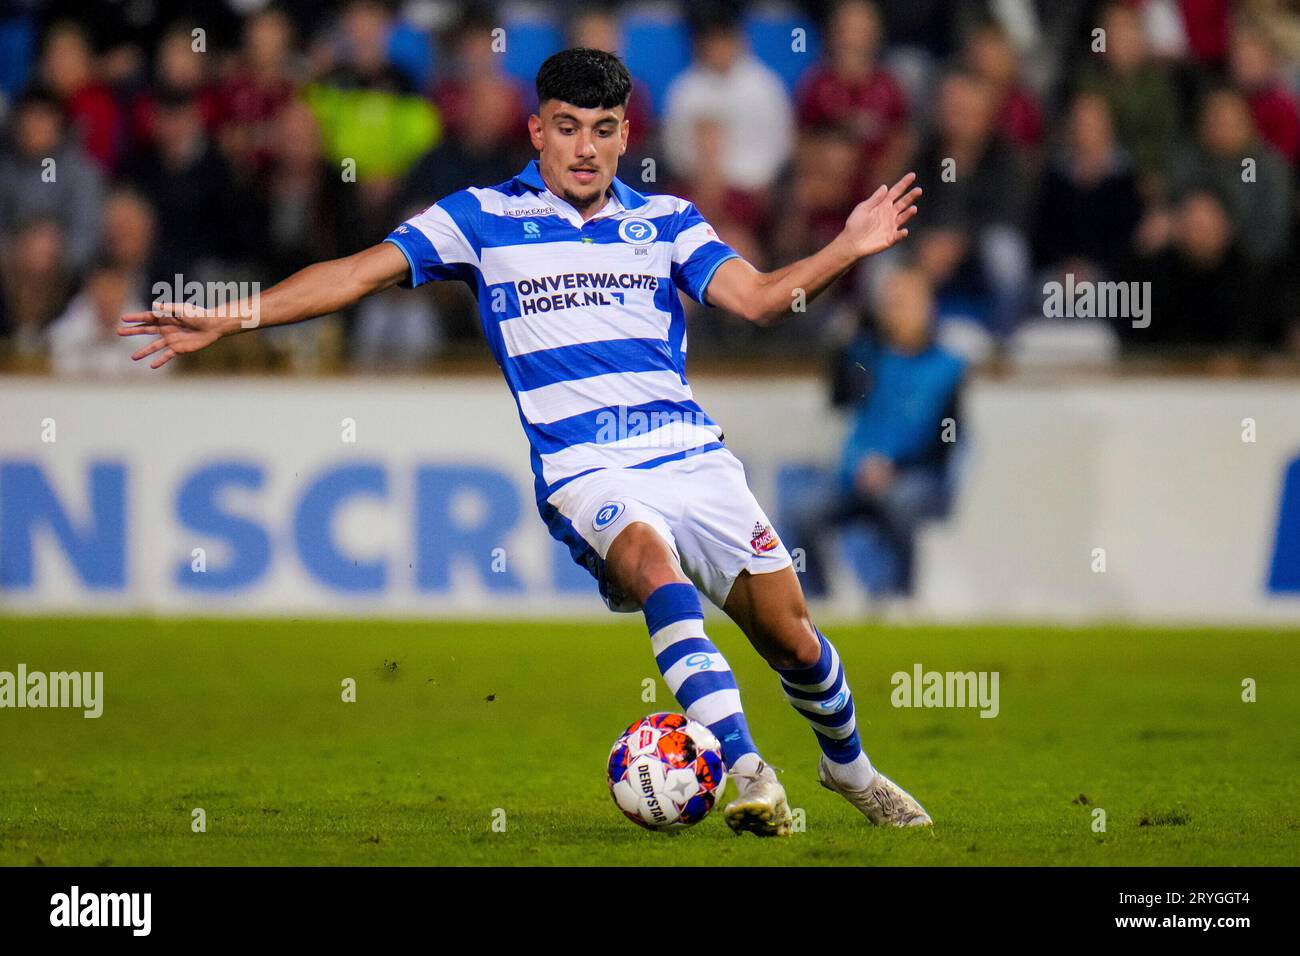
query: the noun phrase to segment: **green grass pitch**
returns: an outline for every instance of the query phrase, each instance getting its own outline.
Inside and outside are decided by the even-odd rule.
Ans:
[[[8,865],[514,864],[687,865],[1178,865],[1295,864],[1299,855],[1295,779],[1300,746],[1300,663],[1296,633],[1261,629],[827,626],[849,670],[864,742],[875,763],[920,798],[937,822],[932,831],[878,831],[815,781],[816,745],[809,727],[785,704],[773,676],[729,621],[710,619],[710,632],[736,670],[754,735],[806,822],[803,831],[781,841],[733,836],[717,812],[689,831],[667,836],[639,830],[616,812],[603,778],[608,748],[627,723],[648,712],[677,709],[653,665],[641,618],[627,615],[602,623],[428,623],[0,618],[0,669],[104,671],[105,705],[99,720],[66,710],[0,710],[0,863]],[[927,670],[998,671],[1001,713],[983,720],[976,710],[892,708],[890,676],[919,662]],[[356,703],[341,701],[341,681],[356,679]],[[1257,681],[1258,702],[1242,702],[1243,679]],[[193,809],[206,811],[206,833],[191,832]],[[646,678],[652,678],[658,701],[642,701]],[[1092,828],[1096,808],[1106,811],[1105,833]]]

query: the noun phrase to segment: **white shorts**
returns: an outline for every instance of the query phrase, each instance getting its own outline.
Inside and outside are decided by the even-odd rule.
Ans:
[[[673,550],[685,575],[719,608],[723,606],[738,575],[746,570],[756,574],[777,571],[792,564],[790,555],[748,487],[742,463],[725,446],[644,469],[630,468],[602,469],[572,480],[546,499],[564,520],[547,520],[554,535],[570,544],[575,560],[587,567],[599,582],[602,596],[612,611],[640,611],[640,605],[605,578],[603,562],[616,536],[632,522],[644,522],[656,530]],[[572,540],[575,531],[586,547]]]

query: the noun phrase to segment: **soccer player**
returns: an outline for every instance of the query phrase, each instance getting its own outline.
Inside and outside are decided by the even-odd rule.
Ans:
[[[157,367],[243,330],[252,314],[260,327],[293,323],[344,309],[367,295],[398,284],[411,288],[436,279],[462,279],[476,289],[485,339],[513,394],[531,451],[538,507],[550,531],[593,576],[610,610],[644,612],[657,665],[686,715],[714,731],[739,792],[723,813],[732,829],[767,836],[788,835],[792,821],[783,786],[757,752],[730,667],[704,632],[700,591],[730,616],[777,674],[788,701],[809,721],[821,749],[818,778],[878,825],[925,826],[932,820],[918,802],[873,767],[860,744],[852,695],[835,648],[811,621],[790,556],[747,486],[742,463],[724,446],[722,429],[695,402],[685,378],[686,324],[677,291],[765,326],[785,317],[799,293],[810,300],[858,261],[903,239],[920,193],[911,174],[856,206],[836,240],[802,261],[762,274],[721,241],[691,203],[668,195],[642,195],[614,176],[630,130],[624,114],[631,87],[630,75],[615,54],[575,47],[548,58],[537,74],[538,111],[527,123],[538,157],[507,183],[452,193],[396,228],[385,241],[349,257],[310,265],[233,310],[172,303],[124,316],[120,334],[157,336],[132,356]]]

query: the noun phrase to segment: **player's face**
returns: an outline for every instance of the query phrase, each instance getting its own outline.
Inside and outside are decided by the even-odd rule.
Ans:
[[[618,159],[626,149],[628,129],[623,107],[586,109],[556,100],[548,100],[528,122],[533,145],[540,153],[539,164],[543,178],[549,188],[580,211],[603,204],[603,197],[616,173]]]

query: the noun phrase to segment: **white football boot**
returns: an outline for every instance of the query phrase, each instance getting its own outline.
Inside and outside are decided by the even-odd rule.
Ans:
[[[724,818],[733,831],[739,833],[747,831],[762,837],[791,835],[793,820],[784,789],[778,780],[773,769],[760,759],[756,768],[749,773],[730,770],[729,775],[735,782],[739,791],[737,797],[725,807]]]
[[[843,796],[876,826],[913,827],[932,826],[932,819],[918,801],[888,778],[878,772],[867,787],[858,790],[840,785],[831,775],[827,758],[823,755],[819,763],[818,774],[822,786]]]

